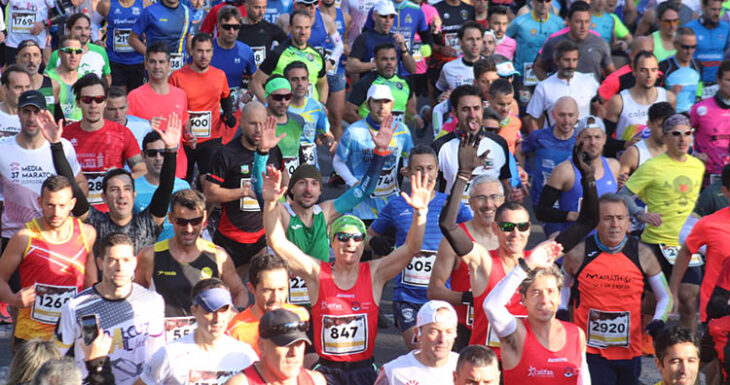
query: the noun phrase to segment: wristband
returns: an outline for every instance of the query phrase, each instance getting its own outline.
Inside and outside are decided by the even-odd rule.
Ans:
[[[167,153],[176,153],[178,151],[178,147],[177,146],[173,148],[165,148],[164,152]]]
[[[265,156],[269,154],[269,152],[267,151],[265,152],[261,151],[257,148],[256,152],[260,155],[263,156]]]
[[[520,267],[528,274],[532,273],[533,270],[529,268],[527,264],[524,259],[525,258],[519,258],[518,261]]]
[[[462,291],[461,302],[464,304],[473,304],[473,293],[470,291],[464,291],[463,293]]]
[[[374,147],[373,152],[376,155],[382,156],[386,156],[390,154],[390,150],[381,151]]]

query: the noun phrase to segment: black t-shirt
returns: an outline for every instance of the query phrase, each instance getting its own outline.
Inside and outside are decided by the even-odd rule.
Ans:
[[[154,244],[158,238],[162,230],[162,224],[155,223],[154,218],[150,212],[149,207],[138,213],[134,213],[130,222],[123,226],[116,225],[110,218],[109,213],[102,212],[91,206],[87,220],[87,223],[94,227],[97,233],[96,242],[94,245],[94,254],[100,257],[99,248],[101,240],[110,233],[119,232],[126,234],[134,241],[135,255],[144,247]]]
[[[206,178],[210,182],[229,189],[239,189],[242,185],[242,180],[250,180],[253,169],[254,151],[246,149],[241,143],[241,136],[240,134],[220,150],[213,161],[211,169]],[[222,216],[219,223],[218,230],[223,236],[240,243],[254,243],[259,237],[253,238],[255,233],[260,233],[263,228],[263,215],[255,198],[246,198],[222,203]],[[283,168],[282,154],[278,147],[274,147],[269,152],[267,163],[281,169]]]
[[[260,66],[273,49],[274,41],[280,44],[286,41],[288,37],[284,31],[280,27],[263,20],[255,25],[247,24],[242,24],[238,36],[238,40],[250,46],[254,53],[256,65]]]
[[[476,18],[474,8],[470,5],[462,2],[457,6],[450,6],[446,1],[442,1],[434,5],[442,22],[442,31],[436,41],[437,44],[451,47],[455,47],[459,45],[457,35],[458,31],[465,22]],[[434,52],[434,60],[441,61],[447,60],[439,52]]]

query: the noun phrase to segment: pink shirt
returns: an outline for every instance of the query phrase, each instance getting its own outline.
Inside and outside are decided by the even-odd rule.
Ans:
[[[516,41],[512,38],[508,36],[504,35],[501,41],[498,42],[495,49],[495,53],[506,57],[510,60],[513,60],[517,45]]]
[[[435,18],[438,17],[438,11],[433,6],[428,4],[425,2],[421,4],[421,8],[424,13],[426,19],[426,23],[430,26]],[[416,61],[416,74],[424,74],[427,69],[427,63],[425,58],[418,54],[418,58]],[[416,33],[414,37],[414,42],[420,42],[421,40],[420,35]]]
[[[695,151],[701,153],[705,153],[708,158],[705,164],[707,174],[720,174],[722,169],[725,164],[725,158],[728,154],[728,144],[730,144],[730,109],[726,109],[719,107],[712,96],[699,102],[694,105],[691,110],[690,117],[692,126],[695,130],[694,139]]]

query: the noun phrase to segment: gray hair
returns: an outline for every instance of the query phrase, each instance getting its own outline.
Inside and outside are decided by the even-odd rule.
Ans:
[[[483,174],[474,178],[471,182],[469,194],[469,198],[473,197],[477,186],[487,183],[496,183],[499,187],[500,193],[504,195],[504,187],[500,181],[495,177],[491,175],[487,174]]]
[[[36,374],[32,382],[32,385],[82,385],[82,380],[81,373],[71,358],[67,357],[55,359],[50,360],[43,364]]]

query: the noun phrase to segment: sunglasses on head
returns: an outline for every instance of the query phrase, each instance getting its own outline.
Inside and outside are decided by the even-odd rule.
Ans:
[[[272,94],[270,95],[273,100],[276,101],[281,101],[285,100],[287,101],[291,99],[292,98],[292,94],[290,93],[288,94]]]
[[[297,330],[301,332],[307,332],[309,324],[306,320],[301,322],[291,322],[271,327],[260,332],[260,337],[265,339],[269,339],[279,335],[288,333]]]
[[[239,30],[241,27],[241,25],[239,24],[222,24],[221,27],[226,30]]]
[[[688,137],[692,135],[692,130],[687,130],[689,131],[670,131],[669,134],[675,137],[686,136]]]
[[[356,242],[362,242],[365,237],[365,235],[360,233],[356,234],[354,234],[341,232],[336,234],[335,235],[335,239],[336,239],[341,242],[346,242],[352,239]]]
[[[196,226],[202,223],[203,219],[203,216],[199,217],[190,219],[178,218],[174,218],[173,220],[177,225],[182,226],[186,226],[189,224],[193,226]]]
[[[150,158],[158,156],[158,155],[163,156],[164,156],[164,150],[163,150],[147,149],[149,150],[145,150],[145,156]]]
[[[79,55],[83,54],[83,50],[82,48],[70,47],[65,47],[60,49],[60,51],[64,53],[71,54]]]
[[[106,97],[104,95],[100,95],[98,96],[82,96],[79,98],[82,103],[87,104],[91,104],[92,100],[98,104],[102,103],[105,101]]]
[[[530,223],[528,222],[517,223],[509,222],[501,222],[498,224],[501,231],[506,232],[512,232],[515,228],[515,227],[521,232],[527,231],[530,227]]]

